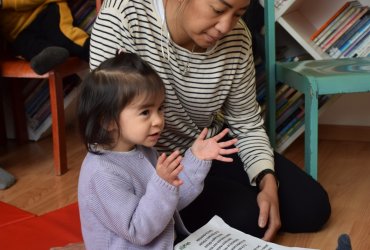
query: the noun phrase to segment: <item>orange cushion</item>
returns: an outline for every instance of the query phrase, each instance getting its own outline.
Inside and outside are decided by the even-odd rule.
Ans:
[[[82,236],[79,215],[78,206],[77,202],[65,207],[40,216],[38,216],[0,227],[0,235],[1,249],[14,249],[43,250],[41,249],[49,250],[51,247],[64,246],[70,243],[82,242]]]

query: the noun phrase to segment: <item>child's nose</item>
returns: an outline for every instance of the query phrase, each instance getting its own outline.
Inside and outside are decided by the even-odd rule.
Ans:
[[[164,118],[162,114],[156,114],[153,119],[153,125],[156,126],[161,126],[163,124],[164,120]]]

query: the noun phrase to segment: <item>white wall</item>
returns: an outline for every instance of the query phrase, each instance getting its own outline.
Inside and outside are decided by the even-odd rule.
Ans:
[[[346,94],[342,95],[333,103],[326,109],[324,113],[320,116],[319,121],[320,124],[345,125],[354,126],[370,126],[370,93],[356,93],[354,94]]]

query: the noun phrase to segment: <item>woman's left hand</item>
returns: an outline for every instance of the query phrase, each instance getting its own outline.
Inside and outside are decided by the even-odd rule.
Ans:
[[[215,136],[205,140],[206,134],[207,136],[208,129],[204,128],[195,141],[191,148],[192,152],[198,159],[205,160],[217,160],[225,162],[233,162],[233,158],[225,157],[223,156],[231,154],[238,152],[238,148],[232,147],[234,148],[226,148],[234,145],[237,141],[237,139],[233,139],[223,142],[218,142],[228,133],[228,129],[225,129]]]
[[[277,184],[275,178],[272,174],[268,174],[263,177],[260,183],[260,191],[257,197],[257,201],[260,211],[258,222],[259,227],[264,228],[267,226],[267,229],[263,238],[263,240],[272,241],[281,226],[281,223],[279,209],[279,203],[278,199]]]

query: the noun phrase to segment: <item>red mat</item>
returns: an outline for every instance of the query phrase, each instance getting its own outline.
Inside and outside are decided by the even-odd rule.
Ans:
[[[77,202],[73,204],[40,216],[36,216],[29,218],[17,221],[13,223],[8,223],[0,228],[0,242],[1,249],[14,250],[26,249],[29,250],[49,250],[51,247],[64,246],[70,243],[82,242],[82,238],[79,215],[78,206]]]
[[[0,201],[0,227],[6,226],[6,225],[21,221],[27,219],[37,216],[33,214],[13,206],[6,203]]]

